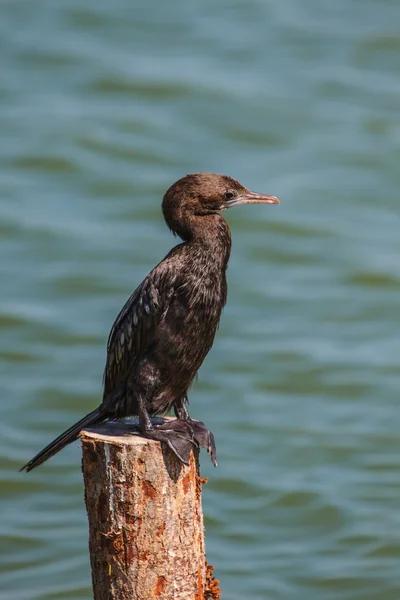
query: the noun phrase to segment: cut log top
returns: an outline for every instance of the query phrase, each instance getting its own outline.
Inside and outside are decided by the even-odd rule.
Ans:
[[[103,441],[110,444],[127,445],[159,445],[159,442],[142,437],[140,431],[138,430],[139,422],[138,418],[132,418],[121,421],[109,421],[98,425],[94,427],[85,429],[81,433],[79,437]],[[173,421],[174,417],[152,418],[153,425],[161,424],[166,421]]]

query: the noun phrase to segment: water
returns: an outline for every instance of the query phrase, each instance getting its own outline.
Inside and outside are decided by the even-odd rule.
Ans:
[[[201,468],[210,481],[204,490],[208,559],[214,565],[226,599],[397,600],[400,596],[399,362],[400,222],[399,32],[400,4],[392,0],[307,0],[164,2],[94,1],[27,2],[14,0],[0,3],[1,74],[0,106],[1,278],[0,347],[1,359],[0,450],[2,565],[0,595],[8,600],[87,599],[91,597],[86,521],[78,443],[28,476],[17,469],[56,434],[99,403],[107,334],[114,317],[132,290],[173,245],[159,210],[163,191],[186,172],[208,170],[231,174],[253,189],[281,197],[280,207],[241,207],[227,215],[234,237],[229,272],[229,300],[214,347],[191,394],[191,414],[206,421],[217,437],[220,467],[215,471],[203,455]]]

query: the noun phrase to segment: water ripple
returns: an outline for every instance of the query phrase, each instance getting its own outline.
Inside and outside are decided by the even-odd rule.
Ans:
[[[62,0],[56,3],[3,2],[0,6],[2,46],[0,213],[2,263],[0,450],[2,533],[4,541],[2,590],[10,600],[86,599],[91,597],[86,518],[77,444],[27,477],[17,472],[21,465],[44,444],[100,401],[107,334],[115,315],[133,289],[174,243],[162,221],[160,202],[165,188],[186,172],[205,170],[230,173],[255,190],[280,196],[280,207],[243,207],[227,215],[234,239],[229,269],[229,300],[214,347],[190,395],[192,415],[206,421],[217,437],[219,469],[213,470],[204,456],[201,468],[210,480],[204,491],[208,557],[222,583],[224,598],[238,599],[394,600],[400,597],[398,484],[396,474],[400,454],[398,396],[400,244],[399,237],[398,102],[399,4],[393,1],[325,3],[310,1],[159,4]]]

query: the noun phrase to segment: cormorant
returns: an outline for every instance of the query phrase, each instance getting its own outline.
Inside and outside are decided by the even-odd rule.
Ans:
[[[276,197],[254,193],[229,176],[207,173],[188,174],[173,184],[164,195],[162,206],[164,218],[170,230],[182,239],[150,273],[132,294],[115,320],[108,338],[103,399],[101,405],[72,426],[42,450],[20,470],[30,471],[41,464],[68,444],[77,439],[82,429],[109,419],[138,415],[141,433],[144,437],[165,442],[183,463],[188,464],[191,448],[199,444],[207,449],[215,466],[216,455],[213,435],[203,423],[191,420],[186,407],[187,394],[200,366],[212,346],[222,310],[227,300],[226,270],[231,250],[231,236],[228,224],[219,213],[233,206],[244,204],[280,204]],[[174,407],[176,419],[159,426],[152,425],[151,416],[166,413]]]

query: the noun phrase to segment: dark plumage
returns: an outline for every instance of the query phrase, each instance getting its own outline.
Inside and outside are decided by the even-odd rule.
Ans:
[[[214,440],[211,432],[203,424],[190,419],[185,404],[189,388],[212,344],[227,295],[226,272],[231,246],[231,237],[228,225],[219,212],[238,204],[255,203],[278,204],[278,198],[253,193],[231,177],[207,173],[186,175],[171,186],[164,196],[162,207],[165,220],[172,232],[183,240],[150,273],[133,293],[115,320],[108,338],[103,400],[100,406],[57,438],[26,464],[23,469],[29,471],[42,463],[79,436],[81,429],[107,419],[138,415],[142,435],[166,443],[184,463],[188,462],[192,445],[200,444],[207,448],[216,464]],[[167,412],[173,408],[178,419],[157,427],[152,426],[150,416]]]

